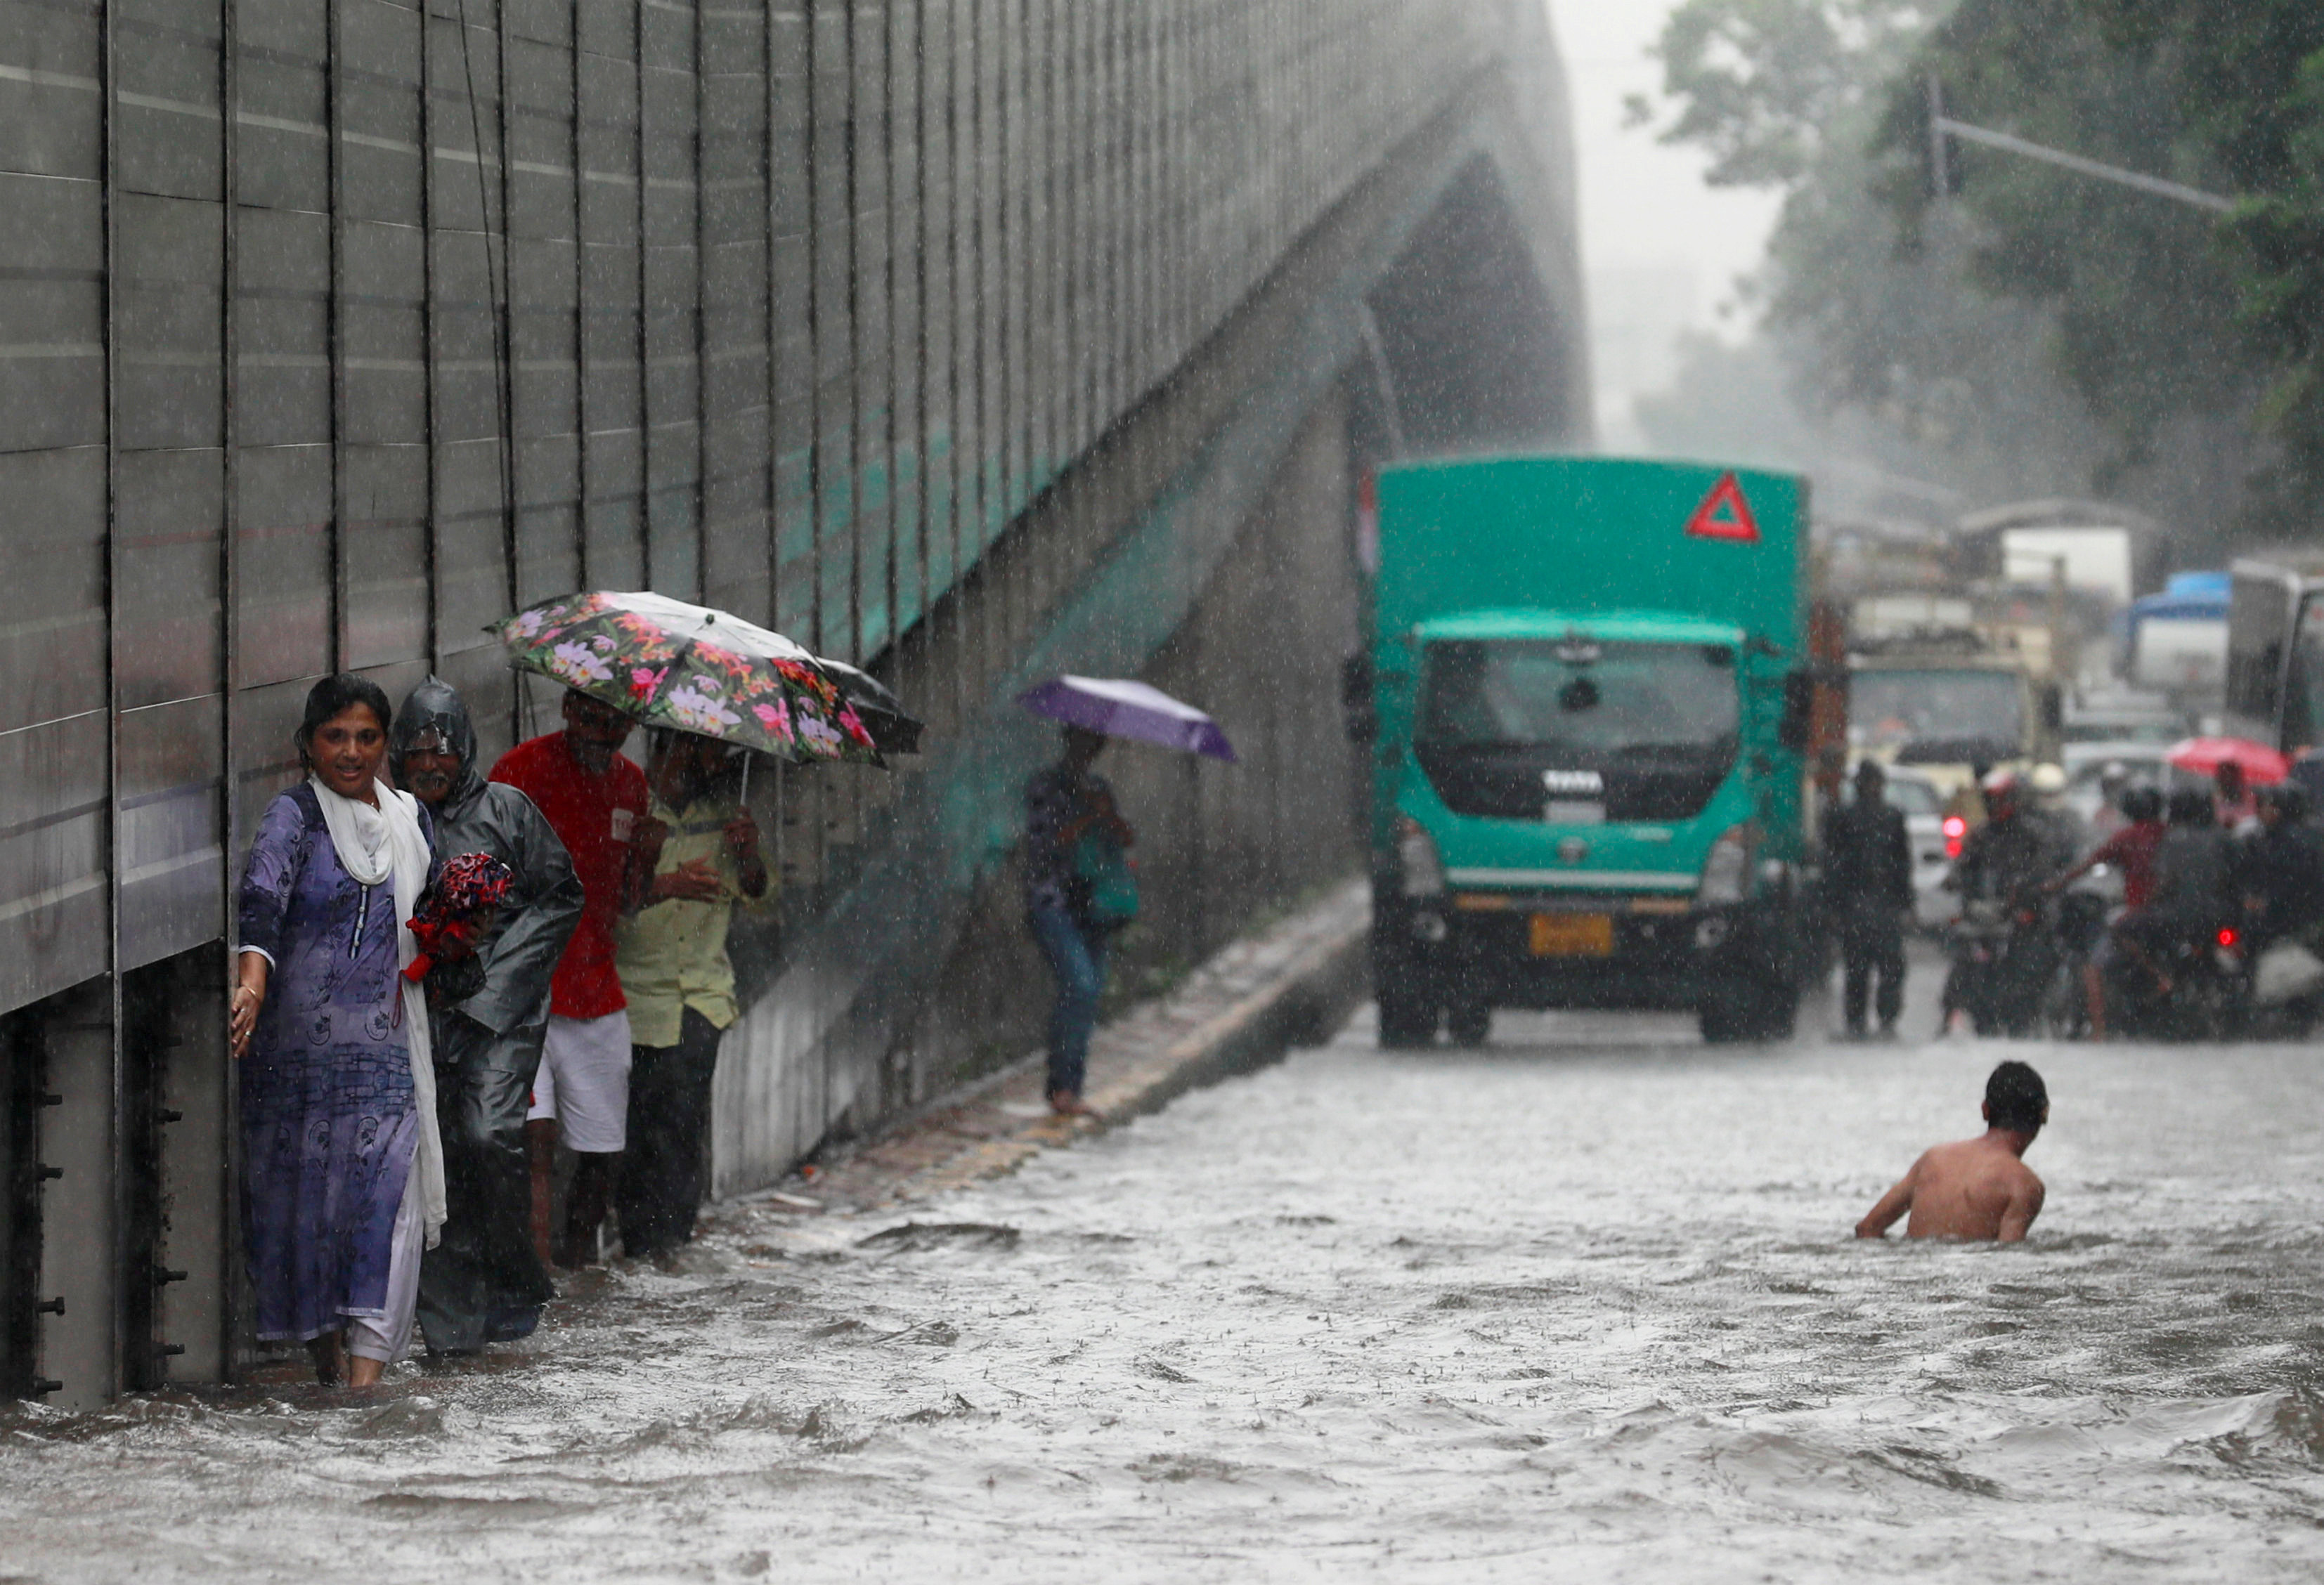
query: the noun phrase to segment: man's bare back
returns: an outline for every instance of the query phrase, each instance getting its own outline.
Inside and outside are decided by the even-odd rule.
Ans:
[[[2043,1205],[2045,1186],[2021,1159],[2047,1120],[2047,1095],[2037,1074],[2023,1063],[2004,1063],[1990,1080],[1984,1109],[1990,1128],[1978,1138],[1933,1147],[1923,1153],[1904,1175],[1856,1226],[1857,1237],[1879,1238],[1901,1216],[1910,1213],[1905,1235],[2012,1242],[2023,1239]]]

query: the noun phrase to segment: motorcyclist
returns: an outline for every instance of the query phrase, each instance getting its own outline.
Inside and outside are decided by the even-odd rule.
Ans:
[[[2120,760],[2109,760],[2103,765],[2099,776],[2100,805],[2089,822],[2092,835],[2100,842],[2109,839],[2131,822],[2123,804],[2124,797],[2133,789],[2129,766]]]
[[[2218,827],[2212,797],[2200,789],[2183,788],[2172,794],[2168,801],[2168,829],[2155,850],[2153,894],[2148,907],[2127,916],[2117,924],[2114,936],[2127,955],[2151,973],[2158,993],[2167,996],[2174,987],[2166,965],[2172,947],[2180,941],[2214,935],[2229,922],[2235,862],[2229,837]]]
[[[2084,821],[2064,797],[2069,783],[2064,769],[2052,762],[2036,766],[2026,781],[2032,794],[2029,816],[2047,826],[2061,863],[2070,862],[2089,837]]]
[[[2007,905],[2024,900],[2063,867],[2054,831],[2029,808],[2024,785],[2015,772],[2001,769],[1989,775],[1981,788],[1987,820],[1967,835],[1950,881],[1967,903],[1983,902]]]
[[[2047,889],[2060,892],[2097,866],[2109,865],[2122,876],[2126,921],[2151,906],[2155,888],[2154,857],[2167,832],[2163,795],[2150,787],[2126,787],[2118,799],[2121,825],[2079,863],[2050,882]],[[2102,977],[2114,970],[2122,950],[2114,933],[2121,927],[2117,923],[2084,967],[2084,984],[2091,1037],[2103,1041],[2107,1034]]]
[[[2305,941],[2324,918],[2324,834],[2308,823],[2309,800],[2304,788],[2287,783],[2258,789],[2259,833],[2242,847],[2238,888],[2244,901],[2246,920],[2259,945],[2291,937]]]
[[[1989,773],[1980,788],[1987,819],[1969,834],[1946,885],[1961,895],[1966,918],[1991,923],[2009,920],[2021,926],[2039,902],[2043,887],[2065,865],[2053,828],[2029,810],[2025,787],[2015,772],[2005,769]],[[1940,1031],[1950,1028],[1954,1010],[1972,1006],[1969,999],[1974,993],[1987,1010],[1978,1016],[1980,1024],[1989,1023],[2001,1005],[2015,1009],[2027,983],[2035,978],[2019,954],[2024,944],[2013,929],[2011,940],[2018,942],[1992,970],[2002,981],[1966,978],[1963,961],[1957,955],[1947,980]]]

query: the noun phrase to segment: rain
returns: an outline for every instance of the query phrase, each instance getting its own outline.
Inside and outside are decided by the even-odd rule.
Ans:
[[[24,217],[0,284],[0,457],[18,596],[0,650],[0,1581],[575,1580],[2310,1580],[2324,1569],[2324,568],[2316,177],[2324,21],[2305,0],[784,0],[433,7],[334,0],[308,14],[177,0],[150,15],[35,9],[0,51],[0,173]]]

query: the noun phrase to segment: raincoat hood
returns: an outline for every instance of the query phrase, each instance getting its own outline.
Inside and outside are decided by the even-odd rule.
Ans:
[[[390,762],[399,786],[406,784],[403,761],[407,745],[430,728],[440,732],[447,748],[460,759],[460,773],[438,814],[440,819],[456,813],[474,799],[485,784],[476,763],[477,742],[470,714],[460,694],[449,685],[431,675],[412,690],[397,712],[390,735]]]

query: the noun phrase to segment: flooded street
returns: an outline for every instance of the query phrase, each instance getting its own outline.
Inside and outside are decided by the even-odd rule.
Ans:
[[[429,1380],[406,1368],[364,1404],[281,1388],[148,1400],[83,1418],[14,1407],[0,1419],[0,1577],[46,1581],[214,1577],[351,1581],[625,1579],[1402,1580],[2309,1579],[2324,1564],[2324,1232],[2318,1056],[2310,1047],[2036,1048],[1983,1042],[1708,1051],[1670,1018],[1502,1014],[1484,1052],[1379,1053],[1365,1012],[1332,1044],[903,1216],[814,1218],[733,1210],[675,1273],[621,1267],[518,1352]],[[1923,1145],[1973,1132],[1984,1074],[2003,1054],[2035,1061],[2054,1096],[2052,1124],[2027,1157],[2051,1188],[2032,1240],[2016,1249],[1858,1244],[1849,1226]]]

